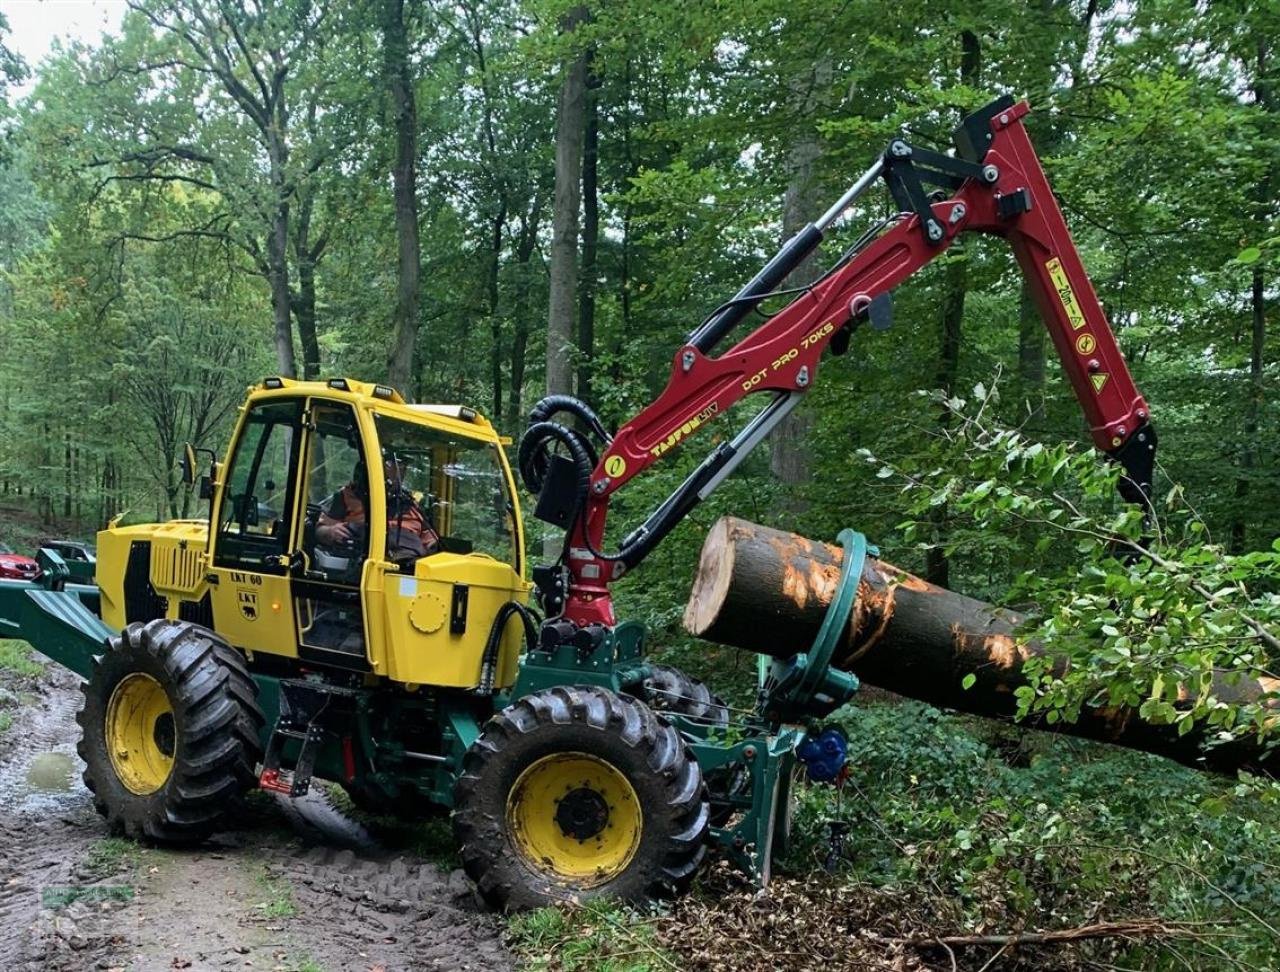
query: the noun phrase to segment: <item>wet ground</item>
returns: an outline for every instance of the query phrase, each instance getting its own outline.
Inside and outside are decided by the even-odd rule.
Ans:
[[[51,666],[42,678],[2,687],[21,696],[10,728],[0,735],[0,969],[261,970],[507,970],[515,964],[501,942],[501,922],[478,907],[466,878],[413,853],[388,851],[370,833],[350,822],[323,800],[287,810],[256,793],[237,817],[243,828],[223,833],[197,849],[178,851],[143,846],[110,836],[80,780],[82,767],[75,753],[79,691],[75,676]]]

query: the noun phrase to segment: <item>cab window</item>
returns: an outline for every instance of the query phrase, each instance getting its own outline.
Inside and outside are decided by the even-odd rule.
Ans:
[[[356,415],[348,404],[313,401],[311,405],[310,439],[305,466],[306,523],[302,550],[307,556],[311,576],[336,583],[357,584],[368,549],[368,528],[367,517],[368,477],[362,453]]]
[[[520,569],[512,504],[495,443],[378,415],[376,419],[379,444],[385,468],[401,480],[397,485],[417,502],[439,538],[439,549],[457,553],[480,552]]]
[[[300,403],[296,401],[262,403],[252,408],[246,418],[227,471],[219,517],[215,564],[222,566],[246,566],[258,571],[273,572],[282,570],[275,561],[287,551],[292,494],[299,427]]]

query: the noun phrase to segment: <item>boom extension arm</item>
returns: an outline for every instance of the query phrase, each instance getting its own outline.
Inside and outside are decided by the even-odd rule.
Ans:
[[[574,459],[534,455],[530,436],[548,422],[532,426],[521,447],[521,466],[535,491],[561,492],[562,520],[569,508],[566,570],[548,606],[550,615],[562,605],[564,618],[576,628],[614,624],[608,584],[639,563],[678,522],[728,476],[813,385],[822,353],[836,339],[838,352],[851,331],[889,292],[947,249],[962,231],[1005,237],[1015,254],[1088,422],[1095,445],[1125,469],[1122,491],[1131,502],[1148,503],[1156,440],[1144,399],[1138,394],[1023,124],[1029,106],[1005,97],[967,118],[957,131],[954,157],[917,149],[898,139],[819,220],[801,230],[739,294],[693,332],[676,354],[665,391],[618,431],[598,460],[580,433],[555,426]],[[601,552],[610,497],[666,453],[747,395],[768,393],[771,401],[729,442],[721,443],[667,500],[611,554]],[[881,234],[848,254],[818,282],[729,349],[711,358],[714,348],[822,242],[825,231],[882,175],[904,213]],[[922,187],[926,181],[952,191],[948,199],[933,202]],[[573,410],[590,426],[589,408]],[[527,473],[531,461],[539,475]]]

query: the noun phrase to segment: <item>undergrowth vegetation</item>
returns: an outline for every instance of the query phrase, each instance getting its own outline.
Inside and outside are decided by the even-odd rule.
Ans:
[[[508,942],[524,960],[530,972],[657,972],[664,969],[681,968],[674,956],[659,945],[654,918],[609,901],[594,901],[581,907],[545,908],[513,916],[508,926]]]
[[[40,675],[44,670],[44,666],[32,657],[32,650],[26,642],[8,639],[0,640],[0,668],[24,677],[34,677]]]
[[[849,736],[852,775],[841,792],[817,786],[803,789],[789,868],[804,872],[830,863],[830,819],[848,826],[837,877],[883,888],[912,888],[930,902],[929,934],[962,932],[1007,933],[1136,918],[1189,923],[1176,937],[1157,935],[1145,943],[1125,946],[1121,966],[1261,969],[1280,967],[1280,785],[1254,778],[1231,779],[1198,772],[1153,756],[1075,740],[1035,734],[1018,742],[1007,729],[913,703],[848,707],[839,720]]]
[[[750,970],[767,955],[770,968],[882,969],[948,969],[952,958],[936,938],[992,935],[992,944],[949,945],[959,969],[1002,969],[1267,969],[1280,967],[1280,786],[1264,780],[1207,775],[1149,755],[1047,734],[1018,731],[913,702],[850,705],[835,719],[849,736],[852,773],[843,787],[805,786],[800,789],[791,846],[767,895],[759,896],[734,875],[713,869],[690,898],[648,915],[606,904],[577,909],[546,909],[512,920],[511,944],[536,970]],[[1131,927],[1128,933],[1005,948],[1001,937],[1094,928],[1119,921]]]

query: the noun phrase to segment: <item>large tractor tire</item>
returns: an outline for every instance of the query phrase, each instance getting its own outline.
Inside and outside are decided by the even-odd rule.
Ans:
[[[709,811],[699,766],[675,729],[641,702],[598,687],[558,687],[523,697],[494,716],[468,752],[455,791],[454,829],[461,848],[462,863],[484,898],[495,908],[509,911],[605,896],[636,902],[680,892],[691,882],[703,858]]]
[[[650,666],[650,676],[643,682],[644,699],[650,707],[658,711],[682,715],[704,724],[716,727],[722,727],[728,724],[729,714],[726,704],[710,690],[705,683],[672,666],[656,664]]]
[[[256,784],[255,766],[262,756],[258,734],[265,720],[242,655],[214,633],[194,623],[162,619],[131,625],[111,641],[84,686],[84,705],[77,717],[83,733],[77,750],[85,763],[84,782],[93,794],[95,806],[115,832],[168,844],[190,844],[202,840],[219,828],[236,798]]]

